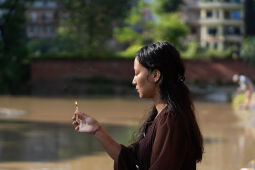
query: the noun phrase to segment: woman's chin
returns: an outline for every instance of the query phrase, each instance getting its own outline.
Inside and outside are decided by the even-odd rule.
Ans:
[[[142,93],[139,92],[139,96],[140,98],[144,98]]]
[[[144,98],[142,99],[147,98],[151,98],[141,93],[139,93],[139,96],[141,99]]]
[[[141,94],[139,92],[139,98],[142,98]]]
[[[139,98],[144,99],[150,99],[154,97],[151,95],[146,94],[142,93],[139,92]]]

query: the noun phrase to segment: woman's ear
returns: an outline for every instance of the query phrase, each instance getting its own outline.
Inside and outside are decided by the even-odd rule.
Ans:
[[[158,69],[154,69],[156,70],[152,70],[154,71],[152,72],[154,81],[156,84],[158,82],[161,76],[161,74],[159,70]]]

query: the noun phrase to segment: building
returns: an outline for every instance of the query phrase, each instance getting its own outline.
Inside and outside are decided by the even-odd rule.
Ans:
[[[182,21],[187,25],[189,29],[188,36],[188,41],[194,40],[199,42],[200,40],[200,27],[199,23],[200,15],[200,9],[198,3],[199,5],[199,0],[184,0],[181,9],[182,17]]]
[[[58,24],[57,16],[58,12],[58,4],[56,1],[50,0],[34,0],[36,1],[28,2],[27,4],[26,19],[27,17],[26,25],[27,35],[29,39],[48,39],[53,38],[56,34],[56,32]]]
[[[199,2],[200,14],[200,30],[201,28],[200,35],[200,40],[201,46],[211,48],[209,49],[223,50],[231,46],[236,48],[239,52],[240,45],[243,39],[244,31],[244,19],[243,0],[202,0]]]

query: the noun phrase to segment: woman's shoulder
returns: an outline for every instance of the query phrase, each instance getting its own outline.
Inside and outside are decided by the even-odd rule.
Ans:
[[[167,106],[166,109],[165,107],[157,117],[156,119],[156,123],[159,125],[162,125],[166,123],[171,123],[169,122],[175,121],[176,117],[177,118],[176,114],[171,111]]]

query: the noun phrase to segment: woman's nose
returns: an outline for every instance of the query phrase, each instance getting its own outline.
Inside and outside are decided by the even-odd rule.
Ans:
[[[136,83],[135,76],[132,81],[132,84],[135,85],[136,85]]]

